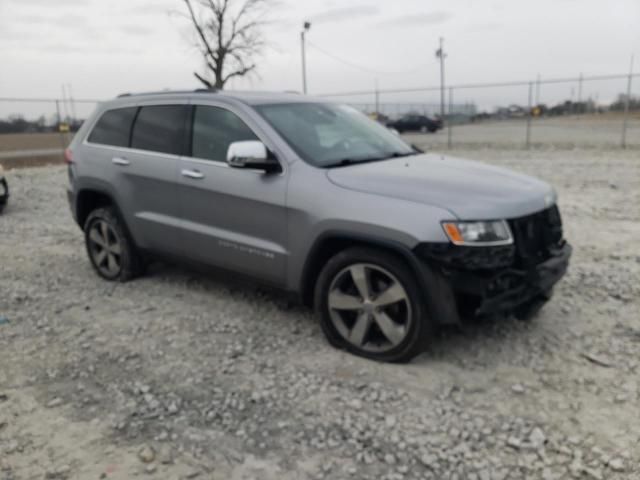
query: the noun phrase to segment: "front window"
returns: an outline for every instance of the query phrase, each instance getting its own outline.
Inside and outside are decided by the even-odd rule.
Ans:
[[[192,134],[192,157],[222,162],[226,162],[228,148],[231,143],[239,141],[258,140],[258,138],[248,126],[235,114],[223,108],[197,105],[194,112]]]
[[[256,106],[258,111],[305,161],[319,167],[330,167],[416,154],[415,150],[396,135],[381,125],[371,120],[350,106],[318,103],[288,103],[286,104],[271,104]]]

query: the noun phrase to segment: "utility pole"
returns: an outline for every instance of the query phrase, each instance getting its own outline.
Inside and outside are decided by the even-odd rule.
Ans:
[[[621,144],[623,149],[626,149],[626,134],[628,125],[629,109],[630,100],[631,94],[631,88],[633,73],[634,59],[634,55],[631,56],[629,75],[628,77],[627,88],[627,92],[625,100],[624,111],[624,117],[622,135],[622,139]]]
[[[540,92],[541,78],[539,73],[537,76],[536,83],[536,87],[535,102],[536,106],[540,105]]]
[[[301,32],[301,45],[302,67],[302,73],[303,93],[307,95],[307,83],[306,60],[306,51],[305,38],[306,32],[311,28],[311,22],[305,21],[303,25],[303,29]]]
[[[439,42],[439,48],[436,52],[436,57],[440,59],[441,88],[441,118],[444,122],[445,110],[445,84],[444,61],[446,55],[443,48],[443,43],[444,41],[442,37],[440,37]]]

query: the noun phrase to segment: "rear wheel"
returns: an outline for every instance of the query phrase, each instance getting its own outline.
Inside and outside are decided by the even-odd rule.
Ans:
[[[381,250],[357,247],[339,253],[330,260],[322,271],[316,285],[315,300],[316,311],[325,334],[332,345],[349,351],[357,355],[381,361],[400,362],[409,361],[423,350],[432,323],[426,314],[426,307],[415,277],[400,258]]]
[[[111,206],[97,209],[90,213],[85,223],[85,242],[88,255],[93,267],[100,276],[110,281],[126,281],[140,274],[143,269],[143,262],[115,210]]]

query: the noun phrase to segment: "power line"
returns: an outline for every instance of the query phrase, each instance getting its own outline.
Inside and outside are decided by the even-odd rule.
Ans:
[[[344,59],[329,52],[316,45],[307,39],[306,42],[307,44],[326,56],[338,62],[355,69],[369,73],[381,75],[394,75],[409,74],[414,73],[427,66],[431,64],[426,63],[419,66],[411,70],[405,71],[397,71],[393,72],[385,71],[380,71],[372,69],[371,68],[356,64]]]

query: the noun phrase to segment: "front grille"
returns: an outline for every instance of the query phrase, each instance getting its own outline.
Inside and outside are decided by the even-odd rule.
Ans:
[[[561,216],[558,207],[555,205],[547,209],[537,213],[508,221],[514,236],[514,241],[516,248],[516,262],[521,266],[525,267],[542,262],[550,258],[553,249],[561,245],[563,236]]]

